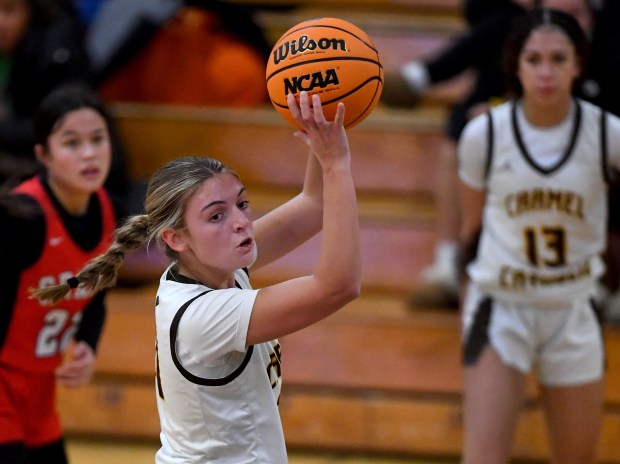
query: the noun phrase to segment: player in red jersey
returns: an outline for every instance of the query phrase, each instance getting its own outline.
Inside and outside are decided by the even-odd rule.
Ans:
[[[55,407],[56,382],[70,387],[83,385],[89,381],[94,371],[95,352],[105,316],[103,294],[91,294],[76,289],[56,305],[47,306],[29,297],[28,289],[57,284],[73,276],[88,260],[106,250],[111,241],[118,211],[103,187],[111,165],[110,119],[100,101],[90,92],[82,88],[68,87],[51,93],[43,102],[33,122],[36,160],[45,168],[43,173],[20,184],[1,200],[0,213],[0,291],[3,297],[0,303],[0,463],[58,464],[67,462],[62,433]]]

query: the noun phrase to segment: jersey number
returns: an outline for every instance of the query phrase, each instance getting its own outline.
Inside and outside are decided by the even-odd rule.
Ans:
[[[270,380],[272,389],[276,387],[281,376],[281,347],[279,343],[274,346],[274,351],[270,353],[270,363],[267,367],[267,375]]]
[[[63,352],[73,337],[76,332],[81,319],[82,313],[75,313],[71,319],[70,324],[67,326],[70,315],[69,311],[62,309],[55,309],[50,311],[45,315],[44,320],[45,324],[38,334],[35,349],[35,356],[41,358],[47,358]]]
[[[561,227],[542,226],[539,230],[529,227],[524,230],[525,248],[525,252],[528,259],[531,264],[537,267],[543,266],[552,267],[558,267],[566,264],[566,237],[565,230]]]

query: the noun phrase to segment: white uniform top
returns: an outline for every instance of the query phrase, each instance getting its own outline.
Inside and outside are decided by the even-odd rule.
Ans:
[[[278,402],[281,388],[280,347],[278,340],[251,346],[246,349],[246,338],[251,313],[258,290],[252,290],[245,270],[235,272],[236,288],[212,290],[198,282],[177,274],[173,264],[162,276],[157,295],[156,314],[157,370],[157,398],[161,427],[161,448],[156,455],[156,463],[224,463],[231,464],[254,463],[277,464],[288,462],[278,408]]]
[[[574,99],[569,115],[562,123],[550,128],[538,128],[527,123],[519,103],[507,102],[491,110],[491,127],[488,114],[478,116],[466,126],[459,144],[459,175],[464,182],[473,188],[486,191],[481,234],[476,258],[467,268],[470,279],[485,293],[508,300],[546,305],[570,300],[577,296],[591,293],[595,282],[604,272],[604,265],[600,256],[606,245],[607,229],[607,181],[609,166],[620,167],[620,119],[587,102]]]

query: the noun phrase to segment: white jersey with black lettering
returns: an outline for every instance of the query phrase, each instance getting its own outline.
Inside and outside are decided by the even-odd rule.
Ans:
[[[246,271],[240,270],[235,273],[236,288],[212,290],[198,282],[177,274],[173,265],[162,276],[157,294],[156,311],[157,375],[157,400],[161,426],[161,448],[155,457],[158,464],[197,463],[239,464],[246,463],[280,464],[288,462],[278,407],[281,384],[280,361],[280,346],[277,340],[246,347],[247,332],[251,313],[258,290],[252,289]]]
[[[465,128],[459,148],[459,172],[463,181],[472,187],[486,192],[481,234],[476,258],[468,267],[469,278],[484,292],[510,301],[552,304],[592,292],[595,282],[604,273],[604,265],[600,256],[606,246],[607,228],[607,184],[609,160],[605,141],[609,119],[613,118],[614,137],[618,138],[619,125],[616,117],[604,113],[600,108],[580,100],[573,100],[569,117],[555,128],[543,129],[529,125],[518,103],[507,102],[476,118]],[[484,156],[472,149],[473,139],[484,141],[489,150]],[[614,153],[612,163],[618,165],[618,154]]]

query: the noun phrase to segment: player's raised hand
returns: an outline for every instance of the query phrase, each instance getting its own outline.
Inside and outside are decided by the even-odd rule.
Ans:
[[[329,160],[346,159],[350,156],[348,141],[344,125],[345,106],[342,102],[338,103],[336,114],[333,121],[328,121],[323,114],[320,98],[316,93],[310,97],[304,90],[299,97],[299,104],[293,94],[287,94],[287,102],[292,115],[302,129],[295,132],[295,136],[302,139],[313,151],[321,163]]]

